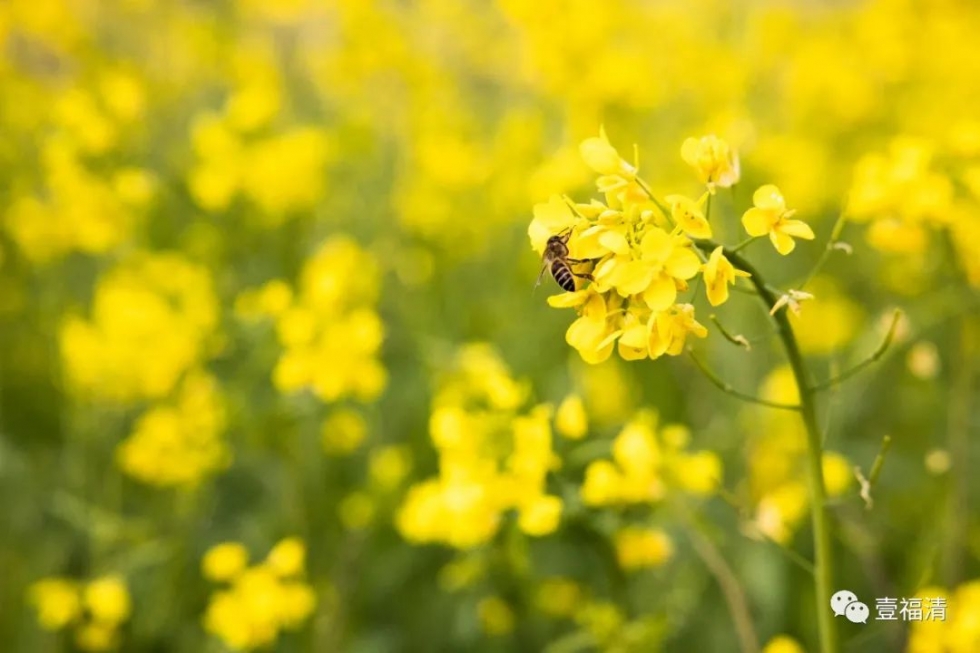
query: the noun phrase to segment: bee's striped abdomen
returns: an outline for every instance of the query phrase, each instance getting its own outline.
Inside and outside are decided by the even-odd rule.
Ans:
[[[574,276],[568,264],[560,260],[556,260],[552,263],[551,270],[552,274],[555,280],[562,289],[568,292],[573,292],[576,290]]]

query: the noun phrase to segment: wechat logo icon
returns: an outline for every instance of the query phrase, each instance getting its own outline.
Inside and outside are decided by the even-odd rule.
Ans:
[[[866,623],[870,613],[869,607],[865,603],[861,602],[853,592],[846,590],[842,590],[835,593],[831,598],[831,608],[836,616],[843,616],[853,623]]]

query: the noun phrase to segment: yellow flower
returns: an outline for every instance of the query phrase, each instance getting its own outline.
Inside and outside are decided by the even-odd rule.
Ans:
[[[90,582],[85,588],[83,593],[85,605],[95,621],[108,625],[117,625],[128,619],[131,609],[130,596],[124,580],[119,576],[106,576]]]
[[[695,276],[700,268],[700,262],[690,246],[690,240],[679,234],[670,234],[657,227],[652,227],[644,234],[640,243],[638,260],[632,252],[611,257],[598,264],[593,273],[595,280],[593,285],[598,292],[604,292],[613,287],[623,297],[640,294],[650,309],[654,311],[664,310],[675,301],[679,284],[682,288],[686,280]]]
[[[37,609],[40,627],[50,630],[58,630],[72,622],[80,616],[82,607],[79,589],[75,582],[61,578],[45,578],[34,583],[29,590],[30,599]]]
[[[636,168],[622,159],[615,148],[610,143],[602,126],[598,137],[592,137],[587,139],[580,144],[579,151],[585,163],[596,172],[602,175],[618,176],[630,179],[636,174]]]
[[[663,565],[673,556],[674,546],[670,537],[663,530],[631,527],[627,527],[617,532],[614,539],[617,558],[622,569],[633,570],[648,567],[657,567]]]
[[[699,200],[695,201],[682,195],[669,195],[664,198],[671,208],[671,216],[675,222],[685,233],[693,238],[703,239],[712,238],[712,231],[704,213],[704,207],[708,196],[707,192]]]
[[[768,234],[776,250],[783,255],[789,254],[795,247],[794,237],[811,240],[815,237],[810,226],[799,220],[790,219],[796,210],[787,210],[784,198],[776,186],[769,184],[758,188],[753,195],[754,207],[747,210],[742,217],[742,224],[748,234],[755,237]]]
[[[79,649],[86,651],[105,651],[116,648],[118,644],[118,633],[114,624],[104,623],[96,621],[81,625],[75,632],[75,642]]]
[[[305,567],[306,547],[302,540],[291,536],[280,541],[271,549],[266,559],[266,564],[278,575],[283,578],[303,574]]]
[[[607,460],[598,460],[590,463],[586,469],[585,478],[580,489],[580,493],[583,501],[586,505],[593,506],[611,505],[617,502],[620,496],[619,492],[622,475],[613,463]]]
[[[708,186],[710,192],[714,192],[715,187],[727,188],[737,183],[740,176],[739,160],[725,141],[713,135],[709,135],[699,138],[687,138],[683,143],[681,149],[681,157],[685,162],[694,167],[702,181]]]
[[[358,412],[351,409],[341,408],[330,413],[324,421],[321,428],[321,440],[324,450],[328,453],[336,455],[347,454],[356,450],[367,437],[368,427],[363,417]]]
[[[407,446],[389,445],[372,452],[368,463],[370,479],[382,489],[390,490],[396,488],[408,474],[412,465],[412,459],[410,450]]]
[[[556,576],[542,582],[535,595],[535,604],[537,608],[546,614],[555,617],[566,617],[571,615],[577,607],[582,597],[582,590],[574,581]]]
[[[342,498],[338,510],[340,519],[346,529],[354,531],[366,529],[374,519],[376,510],[375,501],[366,492],[355,491]]]
[[[540,495],[523,504],[519,510],[518,523],[521,530],[525,533],[532,536],[542,536],[552,533],[558,528],[562,510],[562,501],[556,496]]]
[[[528,228],[528,235],[535,253],[542,254],[549,237],[562,233],[584,223],[581,219],[575,214],[564,200],[558,195],[553,195],[548,202],[536,204],[533,209],[534,217]]]
[[[569,439],[575,440],[582,439],[588,433],[588,419],[582,398],[576,394],[571,394],[566,397],[559,406],[555,416],[555,428],[559,434]]]
[[[279,609],[283,628],[292,629],[298,628],[312,613],[316,605],[316,595],[309,585],[299,582],[286,582],[281,585],[281,595]]]
[[[248,563],[248,553],[245,547],[237,542],[226,542],[215,545],[208,550],[202,560],[202,572],[205,577],[213,581],[230,581],[246,568]]]
[[[733,285],[738,277],[749,277],[749,273],[735,268],[723,254],[723,247],[719,246],[711,253],[707,262],[702,267],[708,301],[713,306],[717,306],[727,302],[729,295],[729,285]]]
[[[500,598],[495,596],[491,596],[481,600],[477,607],[480,622],[484,632],[490,635],[504,635],[511,632],[514,626],[514,615],[509,605]]]
[[[694,307],[689,304],[680,304],[672,306],[667,310],[652,315],[647,326],[649,334],[649,356],[654,359],[666,354],[674,356],[682,354],[688,334],[701,338],[707,337],[707,329],[694,318]]]
[[[139,418],[132,434],[118,446],[116,453],[117,462],[125,473],[145,483],[163,487],[193,484],[228,465],[231,457],[230,448],[221,436],[225,425],[225,410],[214,378],[200,371],[192,371],[185,376],[174,400],[154,405]]]
[[[770,640],[763,649],[762,653],[806,653],[801,645],[793,639],[785,635],[778,635]]]
[[[692,454],[683,454],[673,462],[673,473],[678,487],[694,495],[709,496],[716,492],[722,481],[722,463],[720,459],[713,451],[700,451]]]
[[[618,346],[618,352],[623,359],[630,361],[643,359],[648,357],[648,332],[646,324],[650,314],[650,310],[643,306],[631,305],[624,315],[622,322],[622,334],[619,339]]]
[[[620,332],[616,330],[614,321],[609,319],[605,298],[593,292],[583,307],[581,316],[570,325],[566,332],[566,342],[578,351],[584,361],[591,364],[600,363],[608,358],[612,352],[614,343]]]
[[[854,474],[851,463],[842,455],[838,453],[828,451],[823,453],[822,460],[822,468],[827,495],[831,498],[839,497],[849,489],[854,480]]]

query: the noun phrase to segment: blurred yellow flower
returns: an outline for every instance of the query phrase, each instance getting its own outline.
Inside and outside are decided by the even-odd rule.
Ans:
[[[747,210],[742,217],[742,224],[748,234],[754,237],[768,235],[777,251],[784,256],[791,253],[795,247],[794,237],[810,240],[816,238],[810,226],[799,220],[790,219],[796,210],[787,210],[784,198],[776,186],[770,184],[759,187],[753,194],[754,207]]]
[[[555,428],[558,433],[566,438],[576,440],[584,438],[588,431],[588,418],[582,398],[576,394],[570,394],[560,403],[555,416]]]
[[[389,445],[371,452],[368,464],[370,478],[379,487],[386,490],[392,490],[398,487],[411,470],[412,464],[412,457],[410,449],[403,445]]]
[[[537,608],[546,614],[553,617],[569,617],[575,612],[581,600],[583,592],[581,587],[572,580],[559,577],[553,577],[542,581],[535,594],[535,604]]]
[[[829,451],[824,451],[822,459],[822,465],[825,489],[828,497],[833,498],[841,496],[853,485],[855,478],[852,464],[841,454]]]
[[[795,640],[785,635],[778,635],[770,640],[763,649],[761,653],[806,653],[802,646]]]
[[[588,166],[601,175],[609,175],[630,178],[635,174],[636,168],[622,159],[616,150],[610,143],[604,129],[600,126],[600,133],[598,137],[592,137],[585,140],[580,144],[579,150],[583,160]]]
[[[302,574],[305,568],[306,548],[303,541],[295,537],[290,537],[277,542],[267,555],[265,563],[281,578],[286,578]]]
[[[518,524],[521,530],[525,533],[532,536],[543,536],[554,532],[559,526],[562,510],[562,501],[556,496],[538,495],[525,502],[519,509]]]
[[[130,617],[131,609],[131,598],[124,579],[117,575],[109,575],[83,583],[63,578],[47,578],[37,581],[29,588],[28,597],[37,610],[39,625],[48,630],[60,630],[74,624],[74,640],[79,649],[90,651],[103,651],[118,647],[119,626]]]
[[[714,135],[708,135],[700,138],[686,138],[681,147],[681,156],[684,161],[695,169],[702,181],[707,185],[710,192],[714,192],[715,187],[727,188],[737,183],[740,176],[740,168],[738,156],[732,152],[728,143]]]
[[[352,453],[361,445],[367,436],[368,426],[361,414],[353,409],[340,408],[331,412],[324,421],[321,428],[321,441],[325,451],[330,454],[339,455]]]
[[[130,595],[123,579],[119,576],[107,576],[88,582],[83,591],[84,603],[90,614],[95,621],[106,626],[116,626],[129,618],[131,607]]]
[[[50,630],[58,630],[68,625],[80,617],[82,612],[82,606],[79,587],[75,582],[61,578],[45,578],[34,583],[29,590],[30,599],[37,609],[39,624],[44,628]]]
[[[627,570],[633,570],[650,567],[658,567],[664,564],[673,556],[674,546],[670,537],[663,531],[659,529],[628,527],[618,531],[614,537],[617,558],[621,567]]]
[[[163,398],[175,388],[182,374],[209,356],[208,349],[218,323],[218,306],[210,275],[206,270],[173,253],[143,253],[112,269],[101,278],[96,286],[90,320],[71,315],[62,322],[60,343],[70,389],[79,394],[99,399],[124,402]],[[146,351],[153,351],[155,355],[147,358]]]
[[[81,625],[75,632],[75,642],[79,649],[86,651],[107,651],[118,647],[118,630],[114,624],[95,621]]]
[[[231,461],[231,449],[222,436],[225,428],[225,406],[215,379],[206,373],[197,370],[187,373],[171,401],[156,404],[141,415],[132,432],[116,449],[117,463],[125,473],[145,483],[160,486],[194,485],[209,475],[227,467]]]
[[[723,468],[721,460],[718,455],[710,451],[699,451],[692,454],[684,454],[676,457],[672,462],[672,472],[677,486],[690,494],[697,496],[709,496],[715,494],[722,483]]]
[[[286,580],[283,576],[300,576],[305,573],[304,560],[305,544],[296,538],[288,538],[277,544],[269,554],[269,560],[273,560],[281,567],[277,571],[267,562],[242,569],[226,580],[230,585],[216,591],[211,595],[203,620],[204,629],[222,640],[225,645],[235,650],[248,650],[274,644],[281,630],[297,628],[310,617],[316,606],[316,598],[311,587],[301,580]],[[208,573],[208,558],[217,547],[210,549],[201,567]],[[235,543],[226,543],[218,546],[230,551],[229,545]]]
[[[224,542],[211,547],[206,553],[202,561],[202,572],[205,578],[214,581],[230,581],[248,566],[249,555],[247,549],[239,542]]]
[[[482,628],[488,635],[504,635],[509,633],[513,630],[515,618],[512,610],[508,604],[499,597],[491,596],[481,600],[477,607],[478,614]]]
[[[338,508],[338,512],[342,523],[348,530],[362,530],[370,526],[374,520],[376,512],[376,505],[371,496],[364,492],[356,491],[343,497]]]

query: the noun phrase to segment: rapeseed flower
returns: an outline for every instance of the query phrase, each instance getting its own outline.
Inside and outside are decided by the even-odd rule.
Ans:
[[[714,135],[710,135],[699,138],[689,138],[684,141],[681,148],[681,158],[695,169],[703,183],[708,186],[709,192],[714,193],[716,187],[727,188],[737,183],[740,177],[740,166],[738,157],[726,142]]]
[[[703,264],[702,268],[705,284],[706,293],[709,303],[713,306],[718,306],[726,302],[729,296],[729,286],[734,285],[737,277],[750,277],[749,273],[735,268],[723,254],[723,247],[719,246],[712,251],[707,262]]]
[[[754,206],[746,211],[742,217],[742,224],[748,234],[755,237],[768,235],[777,251],[784,256],[791,253],[795,247],[794,237],[811,240],[816,237],[807,223],[790,218],[795,214],[795,210],[787,210],[784,198],[776,186],[769,184],[758,188],[753,195]]]
[[[212,593],[203,620],[205,630],[219,638],[228,647],[237,650],[250,650],[273,644],[281,631],[299,629],[312,613],[316,605],[316,597],[312,589],[303,579],[305,572],[305,544],[297,538],[288,538],[276,543],[265,561],[254,565],[241,567],[243,546],[232,543],[223,543],[209,550],[202,562],[204,573],[211,579],[228,583],[224,587]]]
[[[130,593],[124,579],[118,575],[106,575],[84,583],[64,578],[45,578],[34,583],[29,590],[29,599],[37,609],[39,623],[44,629],[57,631],[72,626],[76,646],[85,651],[105,651],[118,647],[120,626],[129,619],[132,609]]]

